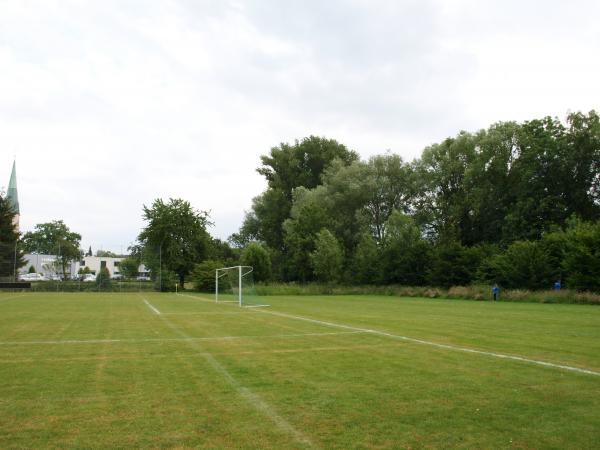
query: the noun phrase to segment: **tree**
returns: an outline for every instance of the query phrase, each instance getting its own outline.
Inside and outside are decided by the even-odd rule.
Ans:
[[[432,145],[423,151],[421,159],[417,164],[415,168],[420,185],[419,206],[421,210],[419,214],[427,223],[435,238],[443,240],[456,240],[467,244],[471,220],[469,197],[466,190],[465,181],[470,165],[476,157],[476,142],[472,134],[462,131],[456,138],[448,138],[441,143]]]
[[[515,241],[502,253],[490,257],[483,261],[480,268],[481,278],[491,283],[497,283],[507,288],[548,289],[559,275],[559,267],[553,262],[545,247],[534,241]]]
[[[241,254],[241,265],[252,266],[253,270],[252,275],[255,282],[268,281],[271,277],[271,263],[270,256],[267,250],[261,245],[258,243],[255,242],[248,244]]]
[[[79,259],[81,254],[79,249],[81,237],[78,233],[72,232],[62,220],[58,220],[50,222],[35,225],[35,231],[26,233],[23,237],[23,247],[26,252],[30,253],[52,255],[56,255],[59,263],[63,278],[67,275],[67,267],[71,261]]]
[[[189,202],[179,199],[171,199],[167,202],[157,198],[150,207],[143,206],[143,217],[147,224],[138,237],[138,243],[134,250],[140,254],[144,263],[149,267],[154,278],[158,279],[159,274],[163,271],[169,271],[175,273],[179,280],[179,284],[183,289],[186,276],[190,273],[194,266],[206,258],[210,243],[210,236],[205,228],[210,224],[208,212],[194,210]]]
[[[98,257],[118,257],[118,255],[111,251],[99,250],[97,250],[96,255]]]
[[[321,185],[318,189],[309,190],[304,188],[297,188],[294,193],[294,203],[291,213],[291,217],[284,222],[286,255],[285,275],[288,280],[310,281],[315,277],[311,262],[311,254],[315,249],[315,239],[320,230],[330,226],[331,218],[324,201],[325,191]]]
[[[333,140],[311,136],[291,145],[282,143],[279,147],[275,147],[271,149],[270,155],[261,157],[263,166],[256,170],[266,178],[271,189],[281,190],[291,203],[293,190],[300,186],[311,189],[321,184],[321,175],[333,160],[338,159],[342,161],[347,165],[359,158],[355,152],[349,150],[343,145]]]
[[[358,159],[358,155],[336,141],[318,137],[310,136],[294,143],[293,145],[283,143],[271,149],[270,154],[261,156],[262,166],[256,171],[265,177],[268,183],[268,188],[264,193],[254,199],[252,211],[247,214],[238,237],[243,242],[257,240],[265,243],[268,247],[278,250],[284,250],[285,233],[282,225],[290,216],[293,200],[293,193],[297,188],[302,187],[312,189],[321,184],[321,178],[326,169],[336,160],[341,161],[345,166]]]
[[[18,244],[19,236],[14,223],[15,213],[12,208],[8,199],[0,191],[0,279],[4,279],[16,281],[16,271],[26,264],[22,250]]]
[[[135,278],[138,274],[139,265],[140,265],[139,259],[130,256],[120,261],[119,266],[119,270],[123,277],[128,279]]]
[[[430,246],[422,237],[421,232],[412,218],[397,211],[393,211],[386,225],[387,233],[382,252],[384,281],[388,283],[398,283],[408,285],[421,285],[425,283],[429,260]]]
[[[567,286],[580,290],[600,291],[600,278],[598,274],[600,273],[600,220],[594,223],[584,222],[575,222],[566,230],[567,242],[562,266],[566,276],[566,282]]]
[[[223,265],[220,267],[231,266],[236,265],[239,260],[240,256],[240,248],[232,248],[228,242],[213,238],[210,243],[207,258],[213,260],[221,261]]]
[[[382,282],[383,278],[381,271],[381,253],[380,249],[370,233],[364,233],[360,238],[354,254],[352,262],[353,274],[352,282],[359,284],[374,284]]]
[[[435,246],[431,251],[429,267],[427,275],[428,284],[445,287],[470,285],[476,278],[477,272],[481,262],[489,249],[477,246],[470,247],[464,246],[457,242],[444,242]]]
[[[99,290],[105,290],[110,289],[112,283],[109,271],[106,267],[102,267],[96,276],[96,286],[97,286]]]
[[[315,245],[315,249],[310,256],[314,273],[317,279],[324,282],[338,282],[342,276],[343,255],[341,247],[339,243],[330,231],[326,229],[322,229],[316,236]]]
[[[368,200],[365,206],[370,218],[370,225],[374,236],[378,244],[384,243],[386,231],[386,224],[394,209],[406,214],[410,213],[411,201],[414,195],[413,174],[411,166],[404,163],[400,156],[391,154],[372,156],[367,165],[368,171],[364,190],[368,193]]]
[[[215,292],[215,274],[217,269],[225,267],[221,261],[211,260],[206,260],[196,265],[195,266],[191,276],[195,290],[202,292],[208,292],[212,293]]]

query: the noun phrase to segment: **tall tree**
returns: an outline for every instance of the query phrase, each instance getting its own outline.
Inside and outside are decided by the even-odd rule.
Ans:
[[[291,212],[291,217],[284,222],[286,254],[286,263],[284,269],[284,277],[289,280],[310,281],[314,278],[311,261],[311,254],[315,249],[315,241],[317,234],[321,229],[326,228],[331,225],[331,216],[325,204],[324,197],[327,191],[320,185],[317,189],[310,190],[303,188],[298,188],[294,193],[294,203]]]
[[[469,200],[465,187],[465,177],[469,167],[476,155],[476,144],[472,133],[462,132],[455,138],[448,138],[441,143],[432,145],[424,150],[421,158],[416,167],[421,187],[420,206],[421,210],[420,215],[424,217],[433,236],[441,240],[457,240],[464,242],[471,224],[471,218]]]
[[[293,191],[299,187],[311,189],[321,184],[321,176],[334,160],[340,160],[345,166],[358,159],[358,155],[336,141],[313,136],[299,140],[292,145],[284,143],[271,149],[270,154],[261,156],[262,166],[256,170],[267,179],[268,187],[265,192],[254,200],[252,210],[246,217],[241,231],[250,234],[250,240],[255,239],[263,242],[273,249],[283,250],[285,246],[283,224],[290,215],[293,199]]]
[[[15,212],[6,196],[0,192],[0,279],[16,281],[16,271],[25,265],[25,261],[23,257],[23,253],[18,244],[19,234],[16,229],[15,222]]]
[[[143,217],[147,224],[138,237],[138,243],[134,250],[141,255],[143,261],[151,270],[153,277],[157,278],[160,273],[167,271],[175,273],[179,279],[180,287],[184,286],[186,276],[191,272],[195,264],[199,263],[206,259],[210,244],[210,237],[206,229],[211,223],[207,212],[194,210],[189,202],[179,199],[171,199],[167,202],[157,198],[150,207],[143,206]]]
[[[56,255],[62,272],[63,277],[67,277],[67,268],[70,263],[80,258],[81,254],[79,247],[81,239],[81,235],[75,232],[72,232],[62,220],[58,220],[50,222],[35,225],[35,231],[25,233],[23,237],[23,247],[26,252],[39,254]]]
[[[566,155],[568,170],[565,181],[568,188],[566,193],[567,203],[571,208],[570,212],[574,213],[585,220],[595,220],[600,218],[600,116],[594,111],[590,111],[587,115],[580,113],[572,113],[567,117]]]

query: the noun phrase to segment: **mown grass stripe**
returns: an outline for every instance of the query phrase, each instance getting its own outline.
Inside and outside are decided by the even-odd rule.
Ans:
[[[376,330],[362,328],[341,324],[300,316],[259,309],[257,312],[267,314],[315,323],[327,326],[363,332],[411,342],[435,347],[448,350],[457,351],[488,356],[503,359],[505,359],[534,364],[546,367],[565,370],[595,376],[600,376],[600,372],[582,368],[561,364],[527,358],[516,355],[510,355],[474,349],[470,348],[437,343],[432,341],[423,340]]]

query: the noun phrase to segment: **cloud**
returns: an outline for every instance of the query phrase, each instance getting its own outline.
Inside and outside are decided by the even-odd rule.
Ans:
[[[26,2],[10,1],[0,3],[0,161],[8,178],[12,156],[16,152],[24,229],[59,217],[84,237],[83,245],[118,250],[133,240],[142,226],[141,207],[157,198],[182,197],[199,209],[210,210],[215,224],[212,233],[222,238],[237,230],[252,199],[264,189],[265,183],[254,170],[271,147],[313,134],[337,139],[365,157],[391,149],[409,160],[419,155],[422,148],[462,129],[478,129],[498,120],[523,120],[546,115],[564,116],[568,110],[590,110],[600,96],[596,81],[600,75],[597,20],[600,11],[595,2],[546,2],[541,9],[535,2],[415,1],[191,1],[111,1],[101,2],[67,1]]]

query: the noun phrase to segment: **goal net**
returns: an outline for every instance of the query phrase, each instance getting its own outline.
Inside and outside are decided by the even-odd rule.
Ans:
[[[217,269],[215,270],[215,301],[218,303],[236,303],[241,307],[262,307],[269,306],[260,299],[256,292],[252,275],[253,267],[249,266],[236,266]]]

